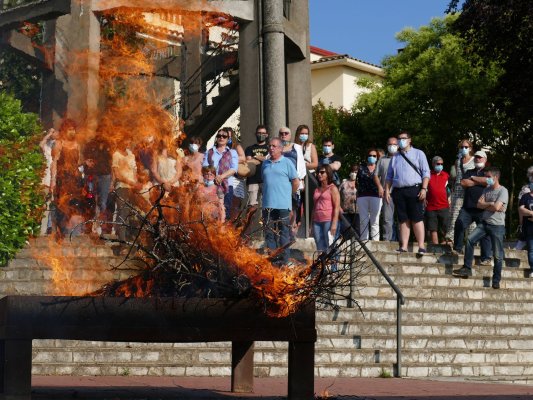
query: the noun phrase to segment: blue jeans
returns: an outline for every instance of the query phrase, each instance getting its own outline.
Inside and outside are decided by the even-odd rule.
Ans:
[[[317,251],[322,252],[326,251],[329,246],[329,240],[328,233],[331,227],[331,221],[324,222],[313,222],[313,235],[316,245]]]
[[[265,230],[265,241],[267,248],[273,250],[286,245],[290,242],[290,210],[266,208],[262,210],[263,225]],[[281,254],[281,261],[286,264],[289,259],[290,251],[287,247]]]
[[[533,237],[529,237],[526,239],[528,250],[528,261],[530,269],[530,272],[533,272]]]
[[[454,232],[454,250],[462,252],[465,235],[470,225],[474,222],[478,225],[482,224],[481,218],[482,210],[475,210],[462,208],[460,211],[455,223]],[[486,237],[482,238],[480,243],[481,253],[481,260],[489,260],[492,256],[492,251],[490,239],[487,235]]]
[[[231,186],[228,186],[228,191],[225,193],[224,198],[225,218],[226,221],[230,221],[231,217],[231,209],[233,197],[234,196],[233,189],[235,189]]]
[[[98,175],[96,183],[96,189],[98,205],[101,213],[106,211],[109,194],[110,190],[111,182],[111,175]]]
[[[490,240],[492,247],[492,251],[494,255],[494,261],[493,276],[492,280],[493,284],[500,282],[504,255],[503,248],[503,240],[505,232],[505,225],[491,225],[483,222],[477,225],[477,226],[467,239],[465,250],[464,262],[464,266],[471,270],[474,256],[474,245],[484,238],[488,238]]]

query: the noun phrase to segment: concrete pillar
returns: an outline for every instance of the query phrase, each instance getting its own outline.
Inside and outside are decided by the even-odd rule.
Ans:
[[[71,14],[58,18],[56,28],[55,78],[62,83],[62,89],[67,93],[66,108],[66,114],[57,116],[61,118],[66,116],[85,126],[91,129],[95,129],[98,122],[98,109],[100,97],[99,69],[100,59],[100,24],[92,10],[93,0],[72,0],[71,9]],[[54,91],[56,95],[59,91],[56,87]]]
[[[255,128],[261,122],[260,113],[260,100],[261,92],[260,87],[261,83],[259,66],[259,28],[257,19],[253,21],[241,24],[239,32],[239,80],[240,114],[240,128],[242,144],[244,148],[256,143]]]
[[[201,115],[203,109],[202,98],[203,86],[201,69],[203,49],[202,48],[202,18],[200,13],[188,15],[184,20],[184,44],[186,53],[184,59],[184,67],[182,81],[183,85],[181,89],[186,103],[184,105],[185,117]]]
[[[271,133],[277,132],[280,127],[286,125],[286,100],[285,57],[283,19],[283,0],[263,0],[263,19],[264,55],[263,59],[264,63],[264,97],[265,123]]]

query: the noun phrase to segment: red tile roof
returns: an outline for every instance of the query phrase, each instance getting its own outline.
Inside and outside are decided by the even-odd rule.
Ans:
[[[324,49],[322,49],[314,46],[310,46],[310,52],[318,55],[324,57],[328,57],[337,55],[338,54]]]

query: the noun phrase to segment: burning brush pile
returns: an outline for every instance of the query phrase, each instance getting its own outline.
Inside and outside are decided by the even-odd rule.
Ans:
[[[140,267],[138,273],[126,280],[107,283],[92,295],[135,297],[179,297],[228,298],[251,297],[263,305],[266,313],[273,316],[287,316],[307,302],[313,301],[332,306],[346,300],[352,301],[352,288],[357,276],[364,269],[363,254],[357,242],[343,235],[331,246],[329,251],[312,260],[302,260],[290,267],[279,267],[273,264],[272,259],[255,251],[245,233],[248,224],[222,223],[210,218],[209,207],[200,200],[198,181],[182,179],[178,186],[167,192],[159,185],[149,189],[156,199],[142,206],[120,199],[130,212],[128,217],[115,220],[113,227],[127,230],[134,235],[123,241],[112,239],[129,252],[124,260],[135,259]],[[142,7],[108,10],[100,15],[102,33],[101,54],[69,54],[71,76],[86,71],[79,64],[92,66],[92,58],[98,59],[99,80],[94,89],[103,96],[101,109],[93,127],[84,126],[81,130],[80,147],[96,137],[106,138],[113,150],[129,139],[138,144],[149,138],[179,147],[186,135],[182,130],[184,121],[163,106],[160,90],[176,84],[171,78],[161,76],[162,72],[154,66],[153,53],[163,54],[172,42],[168,35],[178,23],[186,36],[205,32],[206,27],[229,20],[228,16],[219,17],[214,13],[191,13],[175,9],[166,25],[165,37],[161,38],[149,21],[157,19],[157,11],[143,11]],[[111,223],[98,217],[87,222],[102,225]],[[64,191],[67,195],[76,192],[76,187]],[[263,225],[260,229],[274,229]],[[61,196],[55,202],[61,205]],[[76,170],[77,163],[69,169]]]
[[[356,241],[347,239],[343,235],[323,254],[313,261],[306,261],[280,267],[273,264],[271,257],[261,254],[249,245],[249,237],[244,234],[246,223],[238,228],[235,223],[220,224],[204,213],[204,204],[198,201],[192,184],[182,186],[168,194],[159,186],[152,188],[160,193],[152,208],[141,210],[135,205],[126,203],[131,213],[127,221],[118,221],[114,224],[127,224],[136,234],[132,241],[120,242],[121,246],[127,246],[128,252],[124,260],[133,259],[141,261],[138,274],[126,280],[111,282],[91,295],[135,297],[157,297],[254,298],[261,304],[268,315],[281,317],[289,315],[307,302],[316,301],[320,304],[335,307],[339,301],[353,301],[350,288],[363,268],[362,253]],[[264,225],[261,229],[274,229]],[[119,242],[116,238],[107,240]]]

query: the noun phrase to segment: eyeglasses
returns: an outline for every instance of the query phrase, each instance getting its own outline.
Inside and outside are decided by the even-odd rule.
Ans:
[[[317,174],[317,175],[322,174],[326,174],[326,171],[324,170],[320,170],[322,171],[318,171]]]
[[[480,159],[484,157],[480,156],[477,155],[473,157],[476,159]]]
[[[224,138],[222,139],[226,139],[230,136],[226,135],[218,134],[216,136],[217,139]]]
[[[377,154],[368,154],[368,156],[375,157],[377,157]]]
[[[280,130],[279,135],[286,136],[284,135],[289,135],[290,133],[291,132],[281,131]]]

